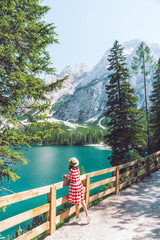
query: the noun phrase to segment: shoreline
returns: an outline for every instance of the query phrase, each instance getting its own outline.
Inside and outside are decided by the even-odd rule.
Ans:
[[[106,150],[111,150],[113,149],[109,146],[105,144],[101,143],[99,144],[91,144],[79,145],[77,146],[81,146],[94,147]],[[31,147],[34,146],[43,146],[41,147],[45,146],[43,147],[50,146],[67,146],[65,145],[47,145],[40,143],[39,144],[35,144],[31,145]],[[66,145],[68,146],[72,146],[73,147],[78,145]]]
[[[99,143],[101,144],[86,144],[82,146],[84,146],[95,147],[106,150],[112,150],[111,147],[103,143]]]

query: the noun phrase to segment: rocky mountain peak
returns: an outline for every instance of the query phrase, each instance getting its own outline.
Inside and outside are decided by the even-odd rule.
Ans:
[[[65,77],[63,76],[69,75],[69,79],[70,78],[74,80],[81,76],[83,73],[88,72],[90,71],[88,70],[90,70],[86,64],[82,63],[73,63],[75,64],[71,64],[65,67],[62,71],[59,76],[61,77]]]
[[[69,80],[66,81],[66,88],[62,89],[60,93],[57,98],[56,104],[53,115],[54,118],[64,120],[70,120],[79,121],[83,122],[88,121],[102,117],[106,110],[106,105],[107,99],[105,87],[108,82],[108,77],[107,77],[109,73],[107,69],[108,67],[108,56],[110,52],[110,49],[108,49],[97,64],[89,71],[85,64],[73,65],[69,65],[61,72],[60,76],[70,75]],[[131,68],[131,64],[134,57],[139,46],[142,41],[137,39],[120,44],[124,47],[124,53],[126,56],[126,62],[131,74],[129,81],[134,88],[139,99],[138,103],[138,107],[144,106],[144,88],[143,77],[140,73],[137,75],[134,74]],[[154,60],[158,60],[160,56],[160,46],[157,44],[149,43],[145,43],[150,47]],[[147,91],[148,99],[149,101],[149,96],[152,90],[153,75],[149,75],[151,76],[147,76]],[[53,94],[53,99],[55,99],[55,94]]]

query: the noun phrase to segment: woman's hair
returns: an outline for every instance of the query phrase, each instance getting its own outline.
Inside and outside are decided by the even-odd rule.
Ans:
[[[78,169],[78,165],[77,167],[75,167],[70,164],[69,165],[69,170],[73,168],[76,169]]]

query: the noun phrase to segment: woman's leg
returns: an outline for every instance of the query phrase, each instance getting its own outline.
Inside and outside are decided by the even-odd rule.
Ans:
[[[79,218],[79,203],[75,205],[76,209],[76,218]]]
[[[88,215],[88,213],[86,205],[84,201],[84,199],[81,203],[86,215],[87,217]]]

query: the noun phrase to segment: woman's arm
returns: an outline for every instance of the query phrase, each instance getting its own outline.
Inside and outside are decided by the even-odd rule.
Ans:
[[[71,168],[68,175],[64,174],[63,177],[65,179],[69,180],[69,181],[73,180],[73,172]]]
[[[65,175],[61,176],[65,179],[68,179],[68,175],[63,174]]]

